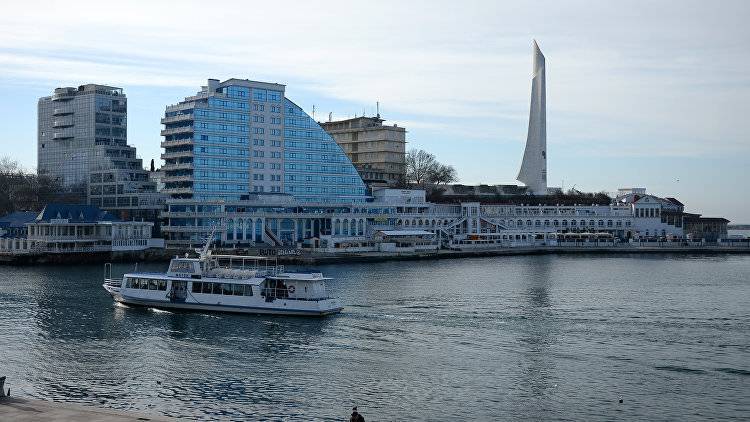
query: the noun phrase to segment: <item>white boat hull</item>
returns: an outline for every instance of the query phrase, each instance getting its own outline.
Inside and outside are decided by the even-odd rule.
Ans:
[[[322,316],[340,313],[344,309],[336,298],[314,302],[319,306],[306,309],[295,308],[292,300],[277,299],[271,302],[264,302],[252,305],[234,305],[187,302],[176,302],[164,300],[152,300],[123,295],[117,287],[104,285],[104,288],[108,291],[115,301],[128,305],[164,309],[191,311],[218,312],[253,314],[265,314],[299,316]]]

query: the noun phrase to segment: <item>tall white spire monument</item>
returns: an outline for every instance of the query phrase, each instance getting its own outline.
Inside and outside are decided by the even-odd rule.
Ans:
[[[528,187],[530,193],[537,195],[544,195],[548,194],[547,187],[546,133],[546,92],[545,69],[545,59],[535,39],[532,46],[534,52],[530,112],[526,146],[522,163],[517,179]]]

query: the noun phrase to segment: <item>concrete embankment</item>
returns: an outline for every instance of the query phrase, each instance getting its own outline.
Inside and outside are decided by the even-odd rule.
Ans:
[[[576,255],[609,254],[628,255],[651,254],[708,255],[729,254],[750,254],[750,248],[742,247],[633,247],[626,246],[616,247],[554,247],[539,246],[535,247],[521,247],[487,250],[462,251],[444,250],[433,252],[407,253],[384,253],[380,252],[297,255],[279,257],[279,262],[286,264],[313,265],[348,263],[359,262],[374,262],[441,259],[529,255],[544,255],[563,254]]]
[[[10,255],[0,255],[0,264],[19,265],[56,264],[88,264],[110,262],[146,262],[169,261],[174,255],[176,251],[163,249],[148,249],[139,251],[90,252],[60,253],[30,253]]]
[[[86,421],[105,422],[157,421],[177,421],[174,419],[158,416],[112,410],[72,404],[13,397],[1,397],[0,402],[0,420],[20,422],[42,422],[47,421],[70,422]]]
[[[283,264],[304,265],[314,265],[365,262],[378,262],[402,260],[419,260],[501,256],[565,254],[622,254],[670,254],[693,255],[750,254],[750,247],[710,246],[672,247],[668,246],[639,246],[621,245],[619,246],[589,246],[585,247],[563,246],[544,246],[504,248],[488,250],[474,250],[464,251],[444,250],[429,252],[401,253],[381,252],[335,253],[310,252],[297,249],[298,253],[278,256],[278,262]],[[80,253],[0,256],[0,264],[21,265],[54,264],[89,264],[109,262],[167,262],[176,255],[181,256],[188,252],[193,257],[196,253],[191,249],[150,249],[144,251]],[[233,250],[215,249],[214,254],[258,255],[273,252],[273,249],[262,249],[263,253],[253,249]]]

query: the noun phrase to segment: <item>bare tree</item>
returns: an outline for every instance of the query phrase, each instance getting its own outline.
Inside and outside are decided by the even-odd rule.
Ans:
[[[422,150],[410,149],[406,155],[406,176],[408,182],[421,186],[428,182],[428,178],[433,171],[436,164],[436,160],[434,155]]]
[[[438,162],[433,154],[422,150],[410,149],[406,155],[406,178],[408,183],[414,184],[423,187],[428,184],[445,184],[454,182],[458,180],[455,167]]]
[[[458,181],[457,173],[454,167],[450,165],[439,163],[437,163],[429,179],[430,182],[437,185],[442,184],[447,184],[452,183]]]
[[[46,204],[50,202],[64,202],[68,200],[63,189],[58,183],[47,176],[28,173],[15,161],[3,156],[0,160],[0,215],[15,211],[24,210],[38,211]]]

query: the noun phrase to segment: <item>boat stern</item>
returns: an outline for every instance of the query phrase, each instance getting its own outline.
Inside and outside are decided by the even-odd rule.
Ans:
[[[339,313],[343,310],[343,305],[339,299],[331,298],[333,299],[329,299],[318,301],[318,310],[320,315],[329,315]]]

